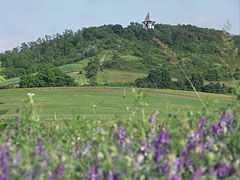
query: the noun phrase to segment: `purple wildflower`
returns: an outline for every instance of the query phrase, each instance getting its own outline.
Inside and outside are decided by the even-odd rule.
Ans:
[[[223,178],[228,175],[229,171],[230,171],[230,167],[229,163],[226,163],[222,165],[217,169],[216,174],[217,178]]]
[[[4,147],[0,147],[1,153],[1,167],[2,171],[1,176],[1,180],[7,180],[8,178],[7,174],[8,166],[8,159],[7,154]]]
[[[175,174],[173,174],[172,179],[173,180],[180,180],[180,178]]]
[[[114,180],[114,175],[112,171],[110,169],[107,174],[106,180]]]
[[[167,145],[168,135],[168,133],[165,126],[163,126],[160,133],[158,137],[154,139],[155,155],[154,159],[157,164],[160,160],[160,156],[163,155],[164,151],[163,153],[163,145]]]
[[[14,168],[16,168],[17,164],[21,161],[22,156],[22,152],[20,151],[18,151],[17,156],[13,159],[12,166]]]
[[[52,174],[48,174],[48,178],[49,180],[53,180],[53,178]]]
[[[41,173],[40,168],[39,166],[35,168],[34,169],[32,176],[32,180],[33,179],[37,178],[40,174]]]
[[[164,174],[168,172],[169,168],[167,164],[163,164],[161,167],[162,171]]]
[[[25,180],[30,180],[30,173],[28,173],[25,178]]]
[[[158,112],[156,111],[157,112],[153,112],[150,117],[149,120],[149,124],[152,125],[154,121],[156,116],[157,116]]]
[[[196,180],[200,179],[203,171],[203,167],[201,165],[196,171],[194,175],[193,180]]]
[[[112,138],[113,139],[118,136],[118,128],[116,124],[114,124],[114,132]]]
[[[60,180],[62,176],[62,175],[64,172],[64,164],[59,164],[57,170],[57,179],[59,179]]]
[[[231,126],[233,122],[233,120],[232,115],[230,110],[228,110],[226,114],[227,126],[229,130]]]
[[[211,140],[208,136],[207,138],[207,140],[204,145],[204,146],[206,150],[210,150],[212,145],[211,144]]]
[[[19,126],[18,115],[17,111],[16,113],[15,111],[14,115],[16,119],[16,126]]]
[[[202,115],[201,118],[198,131],[200,140],[200,143],[203,143],[204,130],[206,129],[204,129],[205,123],[205,119],[206,119],[204,115]]]
[[[98,180],[98,176],[97,176],[95,168],[90,168],[88,171],[89,176],[88,176],[87,180]]]
[[[39,153],[41,153],[42,152],[43,140],[41,139],[38,140],[37,148]]]
[[[72,157],[75,158],[77,157],[76,151],[76,147],[74,146],[72,146],[71,149]]]
[[[165,126],[163,126],[159,135],[158,140],[160,143],[167,143],[168,137],[169,136],[167,130]]]
[[[120,128],[118,136],[118,140],[119,144],[123,146],[124,148],[125,144],[124,140],[126,131],[125,130],[121,125]]]
[[[204,132],[205,128],[204,130],[205,122],[205,116],[203,115],[202,114],[198,130],[199,136],[198,142],[199,144],[198,149],[198,153],[201,159],[203,158],[203,152],[204,144],[203,140],[204,136]]]
[[[12,149],[12,144],[11,143],[12,139],[10,138],[8,138],[6,142],[7,147],[10,152]]]
[[[230,130],[230,126],[231,127],[233,122],[232,115],[230,110],[226,111],[228,112],[223,112],[222,116],[220,117],[219,122],[218,124],[214,124],[211,128],[211,130],[213,133],[213,135],[218,142],[219,138],[218,136],[217,138],[217,135],[221,135],[221,134],[225,133]]]
[[[48,164],[46,160],[45,159],[42,163],[43,166],[46,167],[48,166]]]
[[[85,144],[84,148],[83,155],[86,155],[89,150],[90,146],[88,140]]]
[[[34,156],[36,156],[36,155],[41,153],[42,152],[43,140],[41,139],[39,139],[34,152],[33,153]]]
[[[101,168],[99,168],[97,169],[97,173],[100,177],[103,173],[103,172]]]
[[[178,157],[177,156],[173,162],[173,164],[172,171],[175,172],[180,172],[181,171],[180,167],[181,163],[181,158]]]

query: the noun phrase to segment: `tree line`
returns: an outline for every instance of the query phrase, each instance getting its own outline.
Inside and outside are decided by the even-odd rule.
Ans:
[[[193,86],[197,91],[201,92],[216,93],[221,94],[230,93],[232,92],[232,88],[228,87],[223,83],[224,84],[210,82],[209,84],[204,84],[204,78],[198,73],[196,73],[188,75],[188,80],[187,77],[183,78],[171,78],[171,74],[169,69],[167,68],[160,68],[157,70],[152,70],[149,72],[147,77],[143,78],[139,78],[135,80],[135,83],[137,87],[144,88],[151,88],[166,89],[185,90],[189,91],[193,91]]]

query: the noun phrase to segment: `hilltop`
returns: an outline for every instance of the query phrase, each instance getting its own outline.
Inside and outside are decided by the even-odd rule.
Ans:
[[[19,77],[25,74],[33,74],[47,67],[53,68],[69,64],[78,64],[82,62],[86,63],[92,59],[97,59],[100,61],[104,54],[107,54],[102,65],[103,70],[123,71],[128,72],[146,74],[151,70],[155,70],[161,67],[166,67],[170,68],[172,78],[182,76],[182,74],[176,65],[171,65],[168,57],[164,54],[162,49],[153,40],[154,38],[159,40],[177,53],[182,58],[185,60],[185,68],[189,74],[193,72],[198,72],[208,81],[224,80],[228,79],[230,75],[226,71],[219,60],[220,55],[217,49],[222,43],[221,35],[222,31],[212,29],[202,28],[190,25],[178,25],[174,26],[162,24],[155,25],[155,29],[145,30],[140,23],[131,23],[127,28],[120,25],[105,25],[98,27],[94,27],[84,28],[75,32],[71,30],[67,30],[63,33],[52,36],[47,35],[33,42],[23,43],[18,47],[0,54],[0,60],[4,69],[2,73],[6,79]],[[235,47],[240,48],[240,36],[233,36]],[[239,78],[239,69],[237,69],[236,77]],[[240,56],[238,53],[238,59]]]

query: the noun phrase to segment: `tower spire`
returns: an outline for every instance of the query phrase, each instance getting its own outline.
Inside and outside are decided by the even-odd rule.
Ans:
[[[145,29],[154,29],[154,25],[156,21],[153,20],[149,12],[148,12],[147,16],[146,16],[144,21],[143,22]]]

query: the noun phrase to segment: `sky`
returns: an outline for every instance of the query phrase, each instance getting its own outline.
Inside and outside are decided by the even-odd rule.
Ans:
[[[240,35],[240,0],[0,0],[0,53],[15,47],[20,46],[24,42],[36,41],[39,37],[43,38],[47,35],[54,35],[57,33],[62,33],[67,29],[73,30],[74,32],[85,27],[100,26],[106,24],[120,24],[125,27],[129,25],[132,22],[137,22],[141,23],[149,11],[155,21],[160,24],[169,24],[173,25],[182,24],[191,24],[199,27],[210,28],[221,30],[228,19],[231,24],[231,28],[230,33],[236,35]]]

